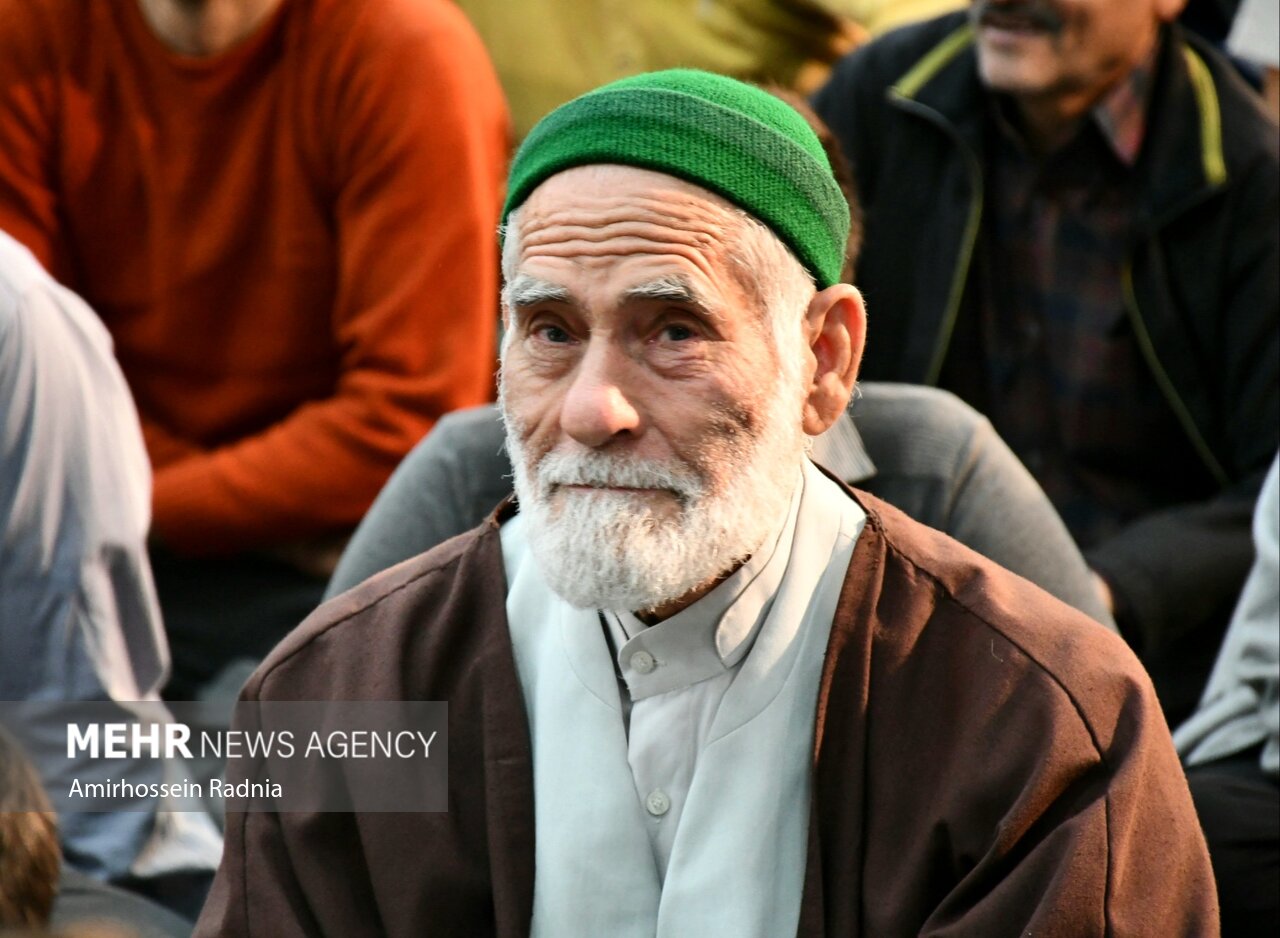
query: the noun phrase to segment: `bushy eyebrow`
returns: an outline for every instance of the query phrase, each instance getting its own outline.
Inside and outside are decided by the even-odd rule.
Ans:
[[[654,301],[685,305],[691,307],[712,318],[718,318],[711,307],[688,279],[678,274],[673,274],[632,286],[623,292],[623,301]]]
[[[669,275],[630,287],[623,294],[624,301],[637,300],[654,300],[678,303],[698,303],[699,299],[691,284],[684,278],[677,275]]]
[[[504,287],[503,296],[506,305],[512,309],[520,309],[548,302],[572,303],[572,296],[569,290],[561,285],[539,279],[526,274],[518,274]]]
[[[628,287],[621,295],[621,302],[653,301],[685,305],[713,319],[720,318],[697,290],[689,279],[678,274],[671,274]],[[577,305],[573,294],[566,286],[521,273],[506,284],[503,290],[504,307],[514,313],[545,303],[560,303],[570,306]]]

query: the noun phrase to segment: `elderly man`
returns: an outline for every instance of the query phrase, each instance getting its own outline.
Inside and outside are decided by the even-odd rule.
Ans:
[[[264,653],[317,604],[342,540],[354,527],[396,464],[441,414],[491,397],[497,258],[492,239],[507,152],[505,105],[483,47],[462,14],[447,0],[70,0],[0,0],[0,227],[27,246],[54,276],[84,297],[106,323],[139,412],[153,470],[153,566],[175,661],[170,696],[189,696],[230,657]]]
[[[334,599],[277,648],[246,686],[245,700],[434,699],[449,701],[448,814],[233,814],[222,864],[198,934],[597,935],[1216,934],[1216,906],[1208,860],[1187,790],[1149,683],[1124,643],[1089,618],[872,497],[847,490],[806,459],[806,439],[827,429],[845,409],[862,355],[864,314],[859,292],[838,280],[849,214],[820,146],[800,115],[763,91],[705,72],[670,71],[619,81],[561,107],[531,132],[512,165],[507,210],[501,399],[518,494],[481,526]]]
[[[1277,135],[1255,96],[1221,57],[1172,23],[1185,0],[975,0],[969,11],[900,31],[847,57],[813,102],[851,158],[865,210],[865,249],[854,276],[873,310],[883,310],[865,366],[866,378],[939,384],[981,410],[1041,483],[1084,552],[1124,634],[1147,662],[1171,723],[1194,707],[1251,561],[1249,518],[1280,427],[1280,252]]]

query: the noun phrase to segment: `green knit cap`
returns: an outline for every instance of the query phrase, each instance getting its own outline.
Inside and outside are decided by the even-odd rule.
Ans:
[[[503,221],[544,181],[560,171],[581,165],[609,163],[630,165],[659,171],[697,184],[741,207],[775,232],[823,288],[839,282],[850,223],[849,210],[818,139],[803,117],[787,104],[759,88],[723,76],[695,70],[679,69],[639,75],[610,83],[559,107],[536,124],[518,151],[512,164]]]

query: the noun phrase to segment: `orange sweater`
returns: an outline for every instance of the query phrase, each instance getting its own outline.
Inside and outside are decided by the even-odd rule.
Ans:
[[[28,245],[57,278],[85,296],[107,324],[139,409],[155,472],[154,529],[165,542],[188,552],[237,551],[347,529],[358,521],[396,463],[443,412],[487,400],[493,376],[497,265],[495,232],[506,150],[506,108],[485,51],[461,13],[446,0],[287,0],[247,41],[211,58],[173,54],[150,32],[135,0],[0,0],[0,226]]]

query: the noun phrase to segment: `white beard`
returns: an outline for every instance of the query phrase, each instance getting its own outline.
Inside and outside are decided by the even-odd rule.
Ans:
[[[800,395],[783,389],[792,383],[784,378],[772,393],[755,435],[722,430],[701,449],[698,467],[679,459],[668,463],[639,460],[621,453],[563,444],[539,460],[531,473],[521,434],[502,405],[516,492],[534,559],[551,588],[574,607],[645,611],[675,600],[727,573],[753,554],[782,525],[798,480],[806,441],[800,426]],[[557,487],[565,485],[601,485],[664,489],[674,493],[673,504],[658,507],[660,496],[603,490],[587,492]]]

